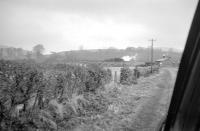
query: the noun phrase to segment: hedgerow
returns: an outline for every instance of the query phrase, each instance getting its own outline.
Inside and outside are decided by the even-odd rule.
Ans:
[[[109,70],[105,70],[100,67],[96,65],[92,65],[87,67],[64,65],[66,64],[48,65],[40,65],[33,62],[29,63],[26,61],[21,62],[0,60],[0,126],[0,130],[8,130],[12,131],[20,129],[21,130],[60,130],[73,128],[77,123],[83,121],[80,119],[82,116],[86,116],[90,117],[94,112],[100,113],[106,110],[107,106],[107,100],[101,95],[96,92],[103,89],[104,85],[111,80],[111,73]]]

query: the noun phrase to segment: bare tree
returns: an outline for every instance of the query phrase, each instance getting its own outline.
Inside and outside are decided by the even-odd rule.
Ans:
[[[33,53],[36,54],[36,58],[38,59],[38,58],[42,57],[42,55],[45,49],[43,45],[41,44],[39,44],[33,47]]]

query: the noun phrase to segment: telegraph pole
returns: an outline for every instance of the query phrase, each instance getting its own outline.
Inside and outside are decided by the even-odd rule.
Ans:
[[[155,40],[156,42],[156,40],[152,38],[153,39],[148,40],[151,41],[151,73],[153,73],[152,64],[153,66],[153,44]]]

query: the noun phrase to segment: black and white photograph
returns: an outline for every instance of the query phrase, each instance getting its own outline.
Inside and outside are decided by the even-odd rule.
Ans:
[[[200,131],[200,0],[0,0],[0,131]]]

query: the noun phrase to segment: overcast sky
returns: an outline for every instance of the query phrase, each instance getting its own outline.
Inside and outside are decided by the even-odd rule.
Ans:
[[[43,44],[47,52],[53,51],[76,50],[81,46],[85,49],[92,49],[113,47],[120,48],[125,48],[128,46],[134,46],[136,47],[141,46],[147,47],[150,43],[149,38],[156,38],[155,46],[162,47],[171,47],[180,49],[184,47],[185,42],[194,13],[198,0],[0,0],[0,45],[4,45],[24,48],[25,49],[31,50],[34,45],[39,44]]]

